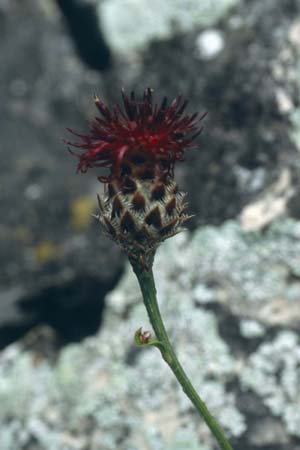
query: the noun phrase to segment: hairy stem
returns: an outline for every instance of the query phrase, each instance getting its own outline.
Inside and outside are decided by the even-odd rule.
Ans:
[[[209,411],[207,407],[194,388],[177,358],[177,357],[168,337],[160,312],[156,296],[156,290],[152,270],[143,270],[140,266],[133,265],[133,269],[138,279],[142,293],[145,306],[152,326],[158,340],[163,344],[161,352],[165,361],[173,372],[185,393],[194,405],[200,415],[204,420],[217,440],[222,450],[233,450],[223,433],[219,425]]]

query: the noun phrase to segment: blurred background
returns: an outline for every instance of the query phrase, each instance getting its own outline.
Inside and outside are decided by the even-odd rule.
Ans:
[[[198,148],[187,153],[185,163],[177,166],[176,178],[182,190],[188,191],[189,209],[194,215],[185,232],[160,247],[155,266],[159,298],[168,329],[191,378],[231,440],[235,450],[300,450],[300,52],[300,0],[27,0],[0,0],[0,142],[0,225],[0,450],[213,450],[218,448],[204,424],[199,420],[154,349],[136,350],[132,340],[136,328],[149,326],[136,282],[121,251],[102,234],[92,215],[97,211],[96,194],[102,191],[94,170],[84,175],[76,174],[76,161],[68,152],[63,140],[68,138],[67,126],[86,133],[89,121],[95,116],[94,93],[109,104],[120,102],[121,87],[140,95],[146,87],[153,87],[157,101],[166,94],[170,101],[181,92],[189,101],[188,112],[208,111]]]

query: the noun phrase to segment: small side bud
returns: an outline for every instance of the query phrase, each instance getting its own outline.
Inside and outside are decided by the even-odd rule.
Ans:
[[[160,341],[153,339],[151,339],[151,332],[149,331],[143,331],[142,327],[135,332],[134,339],[135,344],[139,347],[147,347],[154,346],[158,348],[162,353],[163,355],[166,354],[164,346]]]
[[[148,344],[150,340],[151,336],[151,332],[149,331],[143,331],[141,330],[139,337],[140,343],[143,344]]]

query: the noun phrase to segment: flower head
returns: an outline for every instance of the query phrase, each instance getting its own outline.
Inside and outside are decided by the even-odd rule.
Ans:
[[[96,97],[94,102],[102,115],[91,122],[89,135],[69,130],[81,140],[76,143],[67,143],[84,151],[78,154],[71,151],[79,160],[78,171],[85,172],[92,167],[104,167],[110,170],[108,176],[98,178],[107,184],[104,194],[98,197],[99,203],[99,214],[98,218],[104,232],[124,249],[133,265],[145,268],[151,267],[156,249],[160,243],[181,231],[184,224],[189,217],[184,193],[180,192],[174,179],[173,172],[175,162],[183,159],[185,150],[194,146],[193,141],[200,132],[199,122],[205,116],[199,117],[197,113],[192,115],[183,114],[188,103],[179,96],[169,106],[165,96],[159,106],[153,102],[152,90],[147,88],[141,101],[136,100],[133,91],[129,97],[122,90],[124,109],[116,104],[110,109]],[[142,337],[147,341],[148,335]]]
[[[169,105],[165,96],[160,105],[153,104],[153,89],[147,88],[141,101],[136,100],[133,92],[128,97],[122,89],[124,109],[118,104],[109,109],[96,95],[95,103],[102,117],[97,117],[91,122],[89,134],[82,134],[70,129],[71,133],[80,138],[80,143],[68,142],[66,143],[85,151],[79,154],[70,152],[79,158],[78,171],[84,172],[93,167],[104,167],[110,169],[110,177],[102,177],[102,181],[108,181],[112,178],[119,178],[136,168],[142,163],[144,173],[146,165],[154,175],[165,173],[172,173],[175,162],[183,159],[184,151],[189,148],[193,147],[193,141],[200,132],[199,122],[205,116],[199,117],[198,113],[191,115],[184,114],[188,101],[182,101],[181,95]]]

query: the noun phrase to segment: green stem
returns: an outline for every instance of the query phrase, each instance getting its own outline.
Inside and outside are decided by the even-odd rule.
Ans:
[[[156,290],[152,270],[143,270],[140,266],[133,265],[133,269],[138,279],[141,290],[143,295],[144,303],[146,307],[150,321],[157,338],[163,345],[162,356],[173,372],[186,395],[191,401],[208,426],[218,442],[222,450],[233,450],[230,444],[225,437],[220,427],[214,418],[210,413],[205,403],[201,399],[194,388],[181,365],[169,340],[160,312],[156,297]]]

